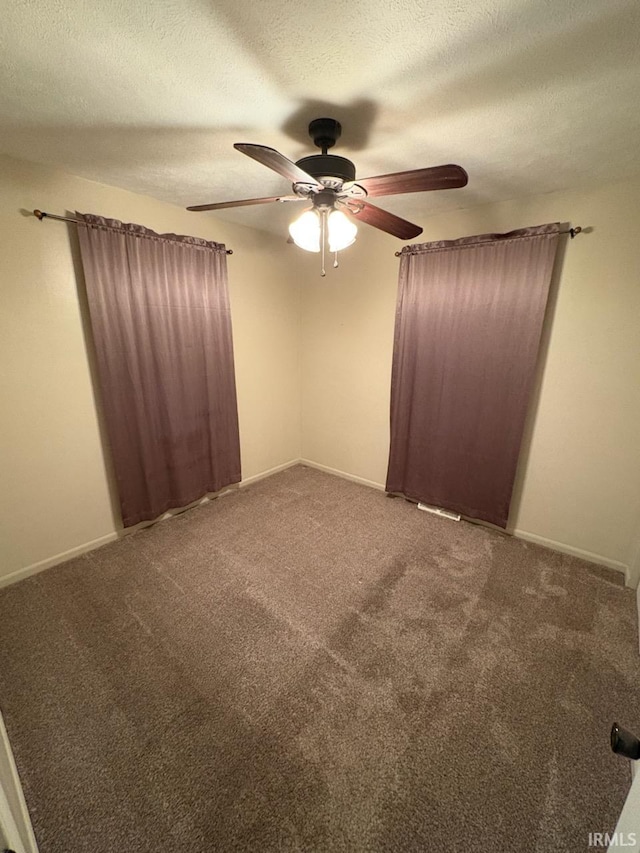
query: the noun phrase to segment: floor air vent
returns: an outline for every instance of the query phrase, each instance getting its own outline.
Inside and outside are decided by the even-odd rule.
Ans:
[[[431,506],[420,502],[417,505],[419,510],[425,511],[444,518],[455,521],[461,521],[461,515],[438,507]]]

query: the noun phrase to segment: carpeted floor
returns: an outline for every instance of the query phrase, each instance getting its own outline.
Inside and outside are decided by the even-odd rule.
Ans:
[[[640,730],[640,675],[634,597],[614,573],[480,527],[434,518],[408,502],[299,466],[0,591],[0,699],[42,853],[128,853],[250,851],[586,851],[589,832],[612,831],[629,785],[629,763],[611,753],[607,735],[613,719]]]

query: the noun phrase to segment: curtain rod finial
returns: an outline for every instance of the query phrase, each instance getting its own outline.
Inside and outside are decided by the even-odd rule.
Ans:
[[[33,214],[37,219],[41,221],[46,215],[47,214],[38,209],[33,209]]]

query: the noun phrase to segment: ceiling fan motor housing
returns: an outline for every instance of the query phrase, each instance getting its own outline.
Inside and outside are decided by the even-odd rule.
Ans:
[[[350,182],[355,180],[355,165],[350,160],[336,155],[324,154],[319,154],[306,157],[296,162],[295,164],[317,180],[324,178],[337,179],[343,182]]]

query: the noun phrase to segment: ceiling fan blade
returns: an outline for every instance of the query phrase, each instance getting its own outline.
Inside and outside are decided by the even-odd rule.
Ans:
[[[305,201],[305,198],[297,196],[280,196],[276,197],[268,197],[252,199],[247,199],[225,202],[199,205],[187,207],[188,211],[204,211],[215,210],[253,205],[267,204],[273,202]]]
[[[408,240],[418,236],[424,230],[419,226],[414,224],[376,206],[364,201],[358,201],[358,205],[361,209],[357,210],[345,205],[347,211],[357,219],[403,240]]]
[[[234,148],[259,162],[286,178],[292,183],[304,183],[324,190],[324,186],[290,160],[272,148],[256,144],[236,143]]]
[[[454,164],[445,165],[372,177],[358,180],[354,183],[365,188],[369,197],[373,197],[386,195],[429,191],[463,187],[468,183],[468,175],[462,167]]]

